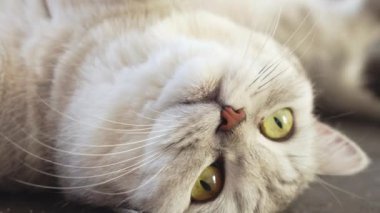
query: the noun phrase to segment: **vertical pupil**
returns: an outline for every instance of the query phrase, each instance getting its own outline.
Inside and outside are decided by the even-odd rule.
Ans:
[[[274,117],[274,120],[278,126],[282,129],[283,127],[283,125],[281,121],[276,117]]]
[[[202,180],[200,180],[200,183],[205,190],[209,192],[211,191],[211,188],[209,184]]]

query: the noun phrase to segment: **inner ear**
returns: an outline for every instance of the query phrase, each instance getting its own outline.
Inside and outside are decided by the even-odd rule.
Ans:
[[[321,122],[317,122],[316,126],[317,130],[316,144],[318,169],[317,173],[323,175],[350,175],[355,174],[361,171],[367,167],[370,161],[368,157],[360,147],[354,142],[346,136],[336,130]]]

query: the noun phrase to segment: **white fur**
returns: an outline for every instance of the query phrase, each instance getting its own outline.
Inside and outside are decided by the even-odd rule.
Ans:
[[[269,2],[257,0],[255,6],[246,1],[232,2],[217,0],[204,4],[197,1],[176,2],[168,1],[84,1],[46,1],[47,12],[38,8],[35,24],[29,25],[29,21],[21,21],[21,27],[6,24],[9,28],[21,33],[10,50],[17,52],[10,57],[31,77],[23,91],[27,93],[28,106],[19,110],[27,122],[36,124],[30,131],[35,135],[32,148],[46,153],[55,171],[46,171],[45,164],[32,163],[34,168],[57,178],[68,199],[104,206],[152,212],[274,212],[285,208],[314,178],[316,174],[351,174],[361,171],[369,162],[360,148],[343,136],[338,136],[350,149],[346,150],[332,149],[331,159],[344,158],[349,160],[326,167],[320,165],[330,161],[325,158],[321,161],[319,153],[330,146],[319,146],[318,130],[320,126],[313,114],[313,90],[306,73],[295,55],[298,42],[290,42],[286,48],[280,44],[290,36],[281,25],[278,30],[280,35],[267,34],[268,19],[264,14],[275,18],[279,8],[271,9]],[[223,191],[214,201],[202,204],[191,203],[190,195],[193,184],[201,172],[221,156],[225,159],[225,182]],[[263,118],[282,108],[291,108],[294,113],[296,129],[294,135],[284,142],[280,143],[267,139],[258,128]],[[228,135],[216,131],[221,121],[220,111],[225,104],[237,109],[244,108],[247,115],[246,120]],[[296,6],[293,10],[285,0],[281,2],[287,21],[292,22],[294,10],[300,12],[294,19],[298,19],[307,3],[291,1]],[[0,151],[19,146],[20,141],[16,138],[0,145]],[[315,47],[315,55],[308,54],[303,62],[310,62],[313,57],[318,58],[326,51]],[[0,130],[15,129],[16,125],[0,120]],[[1,64],[0,71],[13,74],[17,71]],[[338,133],[330,129],[323,137],[335,139]],[[10,106],[1,104],[0,112],[9,112]],[[317,19],[318,29],[325,30],[323,22]],[[10,168],[3,176],[19,172]],[[41,173],[28,182],[40,181]],[[16,82],[26,79],[21,75],[16,75]],[[14,41],[3,35],[2,42]],[[0,88],[4,91],[11,91],[11,87]],[[270,69],[260,74],[264,67]],[[299,38],[304,30],[294,37]],[[29,156],[19,150],[20,155]],[[8,163],[0,160],[0,165]]]

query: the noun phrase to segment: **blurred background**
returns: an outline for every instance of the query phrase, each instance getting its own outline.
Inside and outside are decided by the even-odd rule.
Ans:
[[[322,119],[341,130],[360,145],[368,154],[372,160],[371,166],[366,170],[358,175],[350,177],[321,177],[321,181],[315,183],[297,200],[293,204],[285,213],[380,213],[380,123],[373,122],[358,118],[353,118],[346,114],[323,114]],[[0,192],[0,213],[24,213],[71,212],[100,212],[104,213],[109,211],[105,209],[93,209],[89,207],[66,202],[58,192],[52,193],[39,193],[37,194],[28,192],[15,194],[4,194]],[[366,6],[367,11],[375,14],[380,18],[380,0],[370,0]],[[335,4],[350,1],[354,2],[359,0],[313,0],[316,1],[323,1]],[[3,10],[3,5],[5,0],[0,0],[0,11]]]

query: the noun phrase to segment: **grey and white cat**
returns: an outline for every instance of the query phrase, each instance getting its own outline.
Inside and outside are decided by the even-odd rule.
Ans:
[[[370,44],[376,41],[378,30],[374,19],[359,14],[359,5],[326,9],[328,3],[320,4],[315,1],[277,0],[241,0],[237,1],[219,0],[202,1],[196,0],[46,0],[8,1],[14,5],[4,15],[0,24],[0,187],[4,190],[16,190],[28,186],[62,189],[68,199],[99,206],[106,206],[123,211],[133,210],[148,212],[252,212],[263,213],[281,211],[319,174],[338,175],[351,175],[363,170],[369,163],[368,157],[355,143],[337,131],[319,121],[313,114],[313,87],[309,79],[314,80],[315,88],[323,103],[340,111],[353,111],[380,119],[380,100],[366,87],[365,68]],[[217,177],[216,185],[207,180]]]

